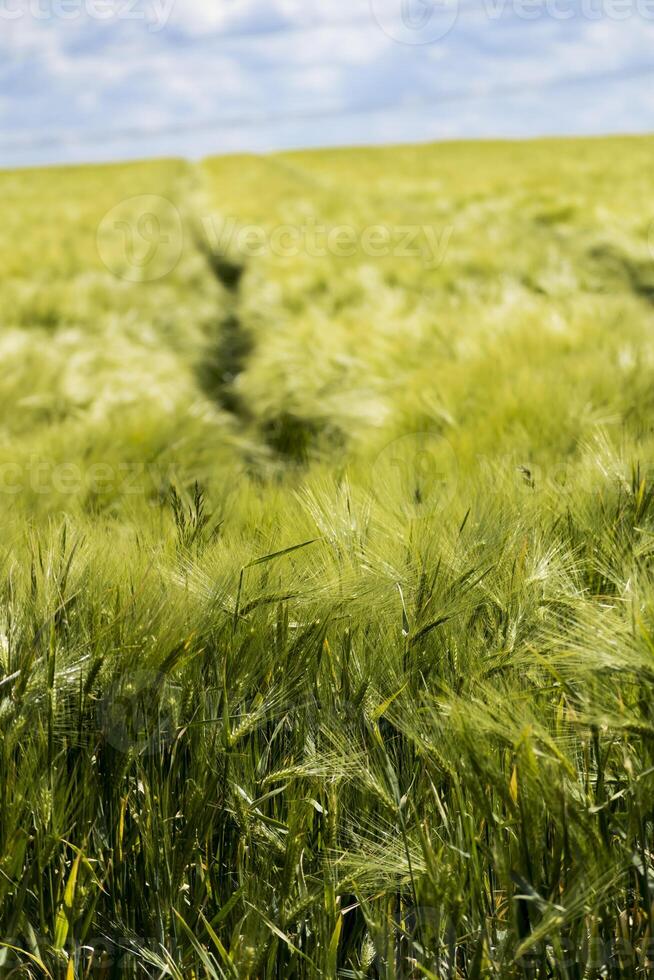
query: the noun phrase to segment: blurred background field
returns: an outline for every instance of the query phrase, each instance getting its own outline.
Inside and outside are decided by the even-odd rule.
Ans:
[[[115,462],[150,461],[154,470],[179,465],[181,481],[211,480],[213,467],[249,463],[263,467],[300,460],[339,466],[365,460],[403,432],[436,431],[448,438],[463,469],[474,468],[479,457],[511,456],[516,465],[547,465],[574,458],[599,427],[619,440],[648,438],[651,408],[653,268],[650,217],[643,203],[651,197],[650,138],[604,140],[366,149],[218,158],[193,166],[176,161],[2,174],[2,194],[14,202],[2,229],[4,451],[8,461],[35,451],[41,459],[92,460],[113,461],[116,426],[123,432]],[[164,211],[149,261],[148,229],[137,228],[150,199]],[[101,220],[114,209],[126,227],[105,242]],[[78,504],[120,509],[124,501],[110,493],[104,502],[79,499]],[[249,256],[239,251],[239,231],[256,229]],[[44,511],[60,505],[56,493],[33,505]],[[339,228],[351,229],[353,240],[333,238],[326,237]],[[383,234],[366,247],[366,234]]]
[[[7,975],[229,977],[626,977],[651,975],[653,921],[654,624],[653,535],[654,281],[651,137],[331,150],[0,173],[0,193],[11,205],[0,229],[0,505],[5,534],[0,620],[0,958]]]

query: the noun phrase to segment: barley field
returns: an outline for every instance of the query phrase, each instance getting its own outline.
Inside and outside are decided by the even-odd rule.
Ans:
[[[0,976],[16,978],[314,978],[595,980],[654,976],[654,139],[640,137],[351,149],[0,172],[4,214],[0,229],[0,509],[3,530],[0,587]]]

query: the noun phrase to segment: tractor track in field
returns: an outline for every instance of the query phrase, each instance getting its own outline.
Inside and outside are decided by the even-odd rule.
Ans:
[[[209,321],[207,341],[195,367],[197,380],[204,394],[243,424],[250,422],[252,415],[245,401],[235,388],[235,381],[245,368],[254,346],[253,338],[244,323],[240,309],[242,284],[247,262],[237,256],[230,255],[225,248],[210,241],[205,220],[212,211],[210,199],[201,165],[189,165],[183,191],[189,222],[190,236],[194,246],[204,260],[209,274],[218,283],[220,299],[216,307],[215,317]]]
[[[242,279],[246,269],[245,264],[213,250],[201,236],[196,243],[206,260],[210,272],[222,288],[224,300],[217,313],[213,334],[206,349],[204,359],[197,366],[198,380],[205,393],[231,414],[245,423],[252,417],[247,404],[235,387],[235,381],[243,370],[254,347],[252,336],[243,321],[240,310]]]
[[[280,463],[305,465],[312,446],[320,435],[319,428],[313,420],[303,418],[283,408],[266,419],[257,418],[238,387],[237,380],[244,371],[255,348],[255,339],[245,320],[241,310],[243,283],[248,267],[246,260],[228,253],[224,246],[220,248],[209,241],[199,214],[210,213],[210,207],[205,204],[208,195],[203,188],[203,175],[197,166],[191,173],[191,179],[196,185],[196,195],[200,196],[203,205],[191,208],[194,244],[205,260],[208,270],[220,287],[221,300],[202,359],[195,365],[198,382],[205,394],[243,426],[254,426],[258,437],[266,448]]]

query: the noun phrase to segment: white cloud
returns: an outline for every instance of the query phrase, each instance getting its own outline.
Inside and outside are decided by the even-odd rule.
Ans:
[[[85,14],[73,21],[24,17],[4,23],[0,35],[0,144],[11,131],[25,134],[77,130],[83,135],[74,147],[14,151],[8,162],[74,157],[84,153],[83,132],[94,131],[95,140],[87,155],[93,157],[171,152],[194,155],[214,149],[270,149],[274,146],[455,137],[654,128],[654,98],[645,78],[552,88],[547,83],[578,74],[626,70],[649,62],[654,25],[635,16],[622,22],[577,19],[561,22],[547,16],[527,23],[507,7],[500,21],[462,8],[456,26],[439,43],[411,46],[397,43],[375,23],[366,1],[323,3],[295,0],[174,0],[166,27],[154,32],[148,19],[101,22]],[[272,125],[200,129],[208,121],[242,115],[263,118],[270,114]],[[98,131],[141,126],[148,139],[126,138],[97,143]],[[321,119],[321,109],[386,105],[387,111]],[[153,128],[198,126],[194,133],[153,135]],[[293,116],[299,110],[310,110],[286,122],[279,118],[286,110]],[[154,9],[168,0],[141,0]],[[468,92],[489,98],[464,99]],[[315,29],[328,19],[333,27]]]

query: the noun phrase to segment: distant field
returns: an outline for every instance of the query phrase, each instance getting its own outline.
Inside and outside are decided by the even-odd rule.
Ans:
[[[224,978],[629,978],[654,973],[654,139],[624,138],[342,150],[0,173],[5,212],[0,228],[0,500],[4,546],[0,599],[0,976]]]

